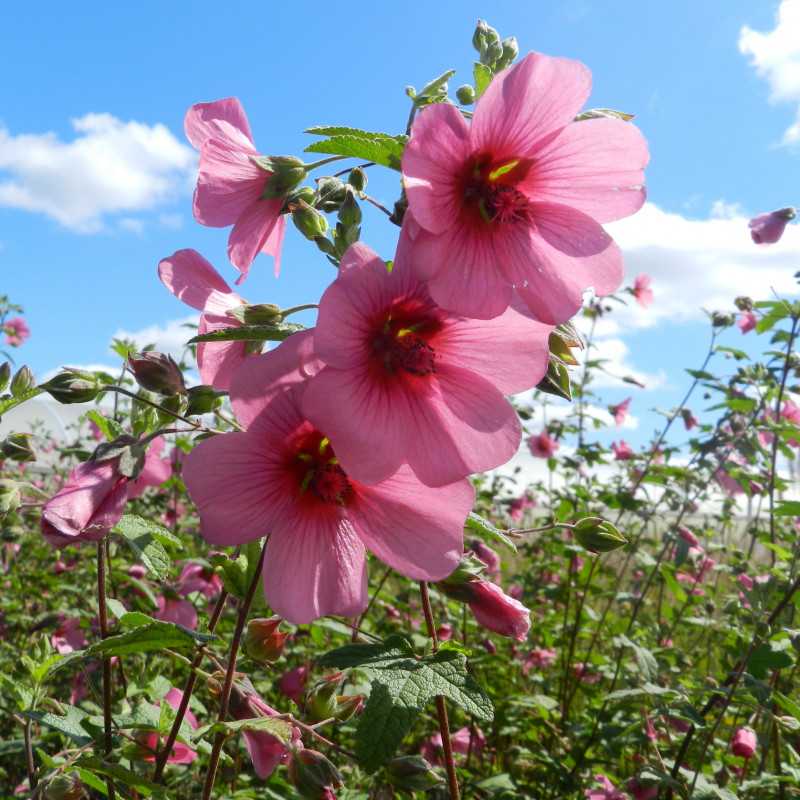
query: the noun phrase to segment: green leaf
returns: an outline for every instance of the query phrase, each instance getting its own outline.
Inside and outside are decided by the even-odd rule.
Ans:
[[[74,706],[62,704],[66,709],[66,715],[58,715],[48,712],[43,713],[37,712],[24,712],[27,717],[43,725],[58,731],[67,736],[80,746],[88,744],[93,740],[90,734],[82,727],[82,723],[88,716],[85,712]]]
[[[782,501],[775,507],[774,514],[777,516],[800,516],[800,501]]]
[[[236,733],[244,731],[255,731],[268,733],[284,744],[288,744],[292,738],[292,726],[288,721],[272,717],[257,717],[240,720],[221,722],[215,722],[207,728],[214,732]]]
[[[453,650],[445,650],[419,658],[405,639],[396,635],[379,644],[349,645],[326,654],[319,659],[319,665],[342,669],[356,667],[372,681],[371,695],[359,720],[356,736],[356,753],[366,770],[375,771],[391,757],[425,706],[438,695],[444,696],[478,719],[491,721],[494,713],[491,701],[468,672],[466,656]]]
[[[760,334],[773,328],[777,323],[791,315],[791,308],[786,302],[773,302],[771,309],[756,323],[756,332]]]
[[[518,549],[512,539],[486,519],[471,511],[465,522],[465,527],[470,530],[484,537],[498,541],[509,547],[516,553]]]
[[[473,76],[476,94],[477,99],[485,92],[492,80],[493,76],[492,70],[486,65],[479,62],[475,62],[473,68]]]
[[[175,541],[176,537],[161,526],[136,515],[125,514],[113,530],[124,538],[138,556],[144,566],[160,581],[168,577],[172,560],[159,539],[164,538]]]
[[[121,766],[101,759],[92,755],[84,754],[76,761],[76,765],[93,773],[97,773],[114,778],[118,782],[135,789],[141,794],[148,797],[155,792],[160,794],[164,792],[163,788],[136,773]]]
[[[766,642],[756,649],[752,654],[747,664],[747,671],[756,678],[762,680],[767,676],[769,670],[786,668],[793,664],[793,659],[790,653],[786,650],[777,648],[774,643]]]
[[[0,416],[13,408],[42,393],[43,390],[40,387],[34,386],[20,392],[15,396],[7,395],[0,398]]]
[[[226,328],[195,336],[189,340],[188,344],[207,342],[236,341],[282,341],[295,333],[305,330],[305,326],[298,323],[275,323],[268,325],[248,325]]]
[[[114,420],[101,415],[96,409],[88,412],[87,416],[100,430],[108,441],[112,441],[118,438],[124,434],[124,430],[120,424]]]
[[[405,141],[405,136],[394,135],[381,132],[368,131],[348,126],[314,126],[305,130],[306,133],[317,136],[324,136],[328,137],[337,136],[352,136],[375,139],[388,140],[401,140]]]
[[[214,636],[195,632],[173,623],[156,620],[125,633],[109,637],[80,652],[87,658],[102,655],[109,656],[156,651],[168,648],[181,648],[192,647],[199,643],[203,643],[213,640]]]
[[[314,143],[305,148],[305,152],[325,153],[362,159],[376,163],[399,171],[406,140],[405,136],[393,137],[389,138],[344,134],[335,136]]]

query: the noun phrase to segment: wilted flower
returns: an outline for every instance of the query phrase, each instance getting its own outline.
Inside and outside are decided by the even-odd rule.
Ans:
[[[739,315],[739,318],[737,324],[742,334],[746,334],[757,327],[758,320],[757,316],[750,310]]]
[[[750,229],[752,240],[757,244],[773,244],[780,240],[788,222],[795,218],[796,212],[794,208],[789,207],[756,216],[749,221],[748,225]]]

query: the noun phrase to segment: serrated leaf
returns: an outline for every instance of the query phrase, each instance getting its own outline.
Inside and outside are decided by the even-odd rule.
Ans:
[[[517,548],[512,539],[490,522],[474,512],[470,512],[465,522],[465,527],[474,532],[480,535],[500,542],[517,552]]]
[[[388,138],[351,135],[337,135],[327,139],[313,143],[305,148],[305,152],[311,152],[347,156],[373,162],[399,171],[405,144],[405,137]]]
[[[406,136],[389,134],[381,132],[368,131],[348,126],[326,126],[313,126],[305,130],[305,133],[317,136],[324,136],[328,137],[344,135],[348,135],[365,138],[378,139],[385,139],[405,142]]]
[[[43,713],[37,712],[24,712],[27,717],[43,725],[58,731],[67,736],[80,746],[88,744],[93,740],[90,734],[82,727],[82,723],[88,716],[85,712],[74,706],[62,704],[66,709],[66,715],[58,715],[48,712]]]
[[[108,441],[112,441],[124,435],[124,430],[120,424],[114,420],[104,416],[95,410],[88,412],[87,416],[100,430]]]
[[[213,640],[214,636],[195,632],[174,623],[156,620],[125,633],[109,637],[92,645],[80,653],[87,658],[102,655],[109,656],[156,651],[168,648],[183,648],[190,647]]]
[[[8,395],[0,399],[0,417],[13,408],[42,393],[42,389],[36,386],[30,388],[18,393],[17,397]]]
[[[295,333],[305,330],[305,326],[298,323],[277,323],[269,325],[245,325],[226,328],[195,336],[189,340],[188,344],[205,342],[242,341],[282,341]]]
[[[159,580],[164,580],[169,574],[172,561],[159,539],[164,538],[169,541],[175,541],[176,537],[161,526],[136,515],[125,514],[113,530],[121,535],[132,548],[146,568]]]

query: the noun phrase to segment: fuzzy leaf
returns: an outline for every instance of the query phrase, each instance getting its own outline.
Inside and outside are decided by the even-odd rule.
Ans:
[[[132,548],[146,568],[160,581],[168,577],[172,560],[159,539],[165,532],[170,539],[176,539],[173,535],[155,523],[144,519],[136,515],[125,514],[113,530],[121,535]]]
[[[405,137],[385,138],[348,134],[334,136],[314,143],[305,148],[305,152],[311,152],[347,156],[373,162],[399,171],[401,159],[405,145]]]
[[[296,323],[276,323],[268,325],[246,325],[227,328],[198,335],[189,340],[189,344],[204,342],[239,341],[283,341],[291,335],[305,329],[303,325]]]
[[[162,650],[166,648],[182,648],[193,647],[197,644],[211,641],[215,636],[195,632],[174,623],[156,620],[125,633],[109,637],[92,645],[81,652],[84,657],[94,657],[100,655],[113,656]]]

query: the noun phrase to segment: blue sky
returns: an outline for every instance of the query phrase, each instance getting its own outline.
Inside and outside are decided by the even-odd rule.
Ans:
[[[767,253],[748,242],[747,214],[800,202],[800,129],[794,133],[800,100],[800,0],[704,0],[643,3],[624,0],[477,3],[460,1],[420,5],[356,2],[337,4],[193,3],[82,3],[79,8],[16,4],[2,13],[0,49],[11,68],[0,72],[0,290],[24,306],[33,335],[19,354],[39,375],[62,364],[112,364],[107,345],[114,333],[161,326],[175,339],[174,323],[189,314],[156,280],[157,260],[184,246],[198,249],[232,281],[236,275],[225,259],[226,230],[202,228],[191,219],[192,154],[182,136],[182,117],[191,103],[235,94],[243,101],[260,151],[275,154],[298,153],[311,139],[301,131],[314,124],[341,123],[400,133],[408,113],[404,85],[421,85],[450,66],[459,69],[453,86],[469,80],[473,55],[470,42],[475,20],[484,16],[504,35],[516,34],[521,48],[581,59],[593,70],[595,88],[589,105],[633,112],[650,143],[652,158],[647,174],[649,207],[613,231],[626,251],[629,281],[642,270],[653,274],[656,301],[649,315],[628,308],[617,323],[601,325],[603,353],[620,362],[617,367],[646,377],[648,392],[608,386],[609,402],[633,394],[640,429],[623,433],[632,443],[643,442],[657,421],[647,409],[674,404],[686,384],[682,369],[700,361],[707,341],[698,306],[725,302],[737,294],[788,290],[800,261],[799,226]],[[290,228],[280,280],[274,280],[270,260],[261,256],[241,290],[248,300],[288,305],[315,300],[334,275],[330,264]],[[376,213],[368,215],[363,239],[390,258],[397,232]],[[371,191],[390,205],[397,191],[397,174],[371,176]]]

